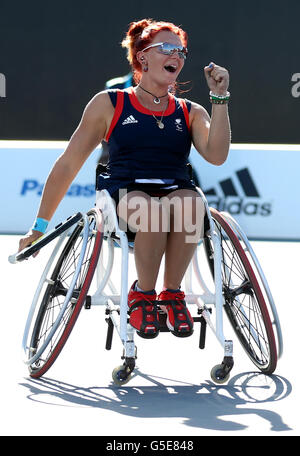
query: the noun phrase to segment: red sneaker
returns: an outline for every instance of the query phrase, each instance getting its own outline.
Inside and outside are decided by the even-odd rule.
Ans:
[[[193,320],[184,300],[185,296],[184,292],[173,292],[166,290],[160,293],[158,297],[159,302],[160,306],[167,314],[167,318],[166,323],[169,329],[175,336],[180,337],[185,337],[190,336],[193,332]]]
[[[156,298],[157,297],[156,293],[150,294],[144,294],[143,292],[137,291],[134,289],[137,281],[135,281],[130,290],[128,294],[128,300],[129,312],[128,312],[130,316],[129,321],[132,326],[136,329],[138,335],[144,338],[155,338],[159,333],[159,318],[157,309]]]

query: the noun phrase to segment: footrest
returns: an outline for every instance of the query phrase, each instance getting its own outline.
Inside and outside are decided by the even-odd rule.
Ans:
[[[158,309],[159,317],[160,332],[170,332],[170,331],[166,324],[167,316],[167,314],[160,309]]]
[[[159,316],[160,332],[170,332],[170,331],[166,324],[167,316],[168,315],[159,308],[158,309]],[[201,322],[203,317],[193,317],[194,323]]]

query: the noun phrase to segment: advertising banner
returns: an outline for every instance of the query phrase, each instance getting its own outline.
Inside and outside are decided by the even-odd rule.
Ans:
[[[219,167],[208,163],[192,148],[190,159],[200,185],[206,196],[209,204],[220,211],[227,211],[237,220],[250,239],[300,240],[300,217],[299,213],[300,205],[299,201],[300,189],[299,177],[300,157],[300,145],[232,145],[227,161]]]
[[[0,199],[1,216],[0,227],[0,233],[25,233],[32,225],[37,213],[44,185],[48,175],[56,160],[67,146],[68,142],[10,141],[0,141],[1,164]],[[49,225],[49,230],[74,213],[80,211],[88,211],[95,203],[95,168],[101,150],[95,149],[78,174],[58,208]]]
[[[221,166],[215,166],[208,163],[193,148],[189,159],[193,167],[195,176],[207,198],[209,205],[232,214],[240,224],[250,239],[300,240],[300,206],[299,202],[300,188],[299,178],[300,160],[300,146],[266,145],[242,145],[234,144],[231,148],[227,161]],[[1,164],[0,197],[1,216],[0,221],[0,233],[25,233],[31,226],[36,215],[44,184],[51,168],[55,161],[67,146],[67,142],[0,141]],[[101,150],[96,148],[78,174],[58,208],[50,224],[49,229],[76,212],[89,210],[95,203],[95,169]]]

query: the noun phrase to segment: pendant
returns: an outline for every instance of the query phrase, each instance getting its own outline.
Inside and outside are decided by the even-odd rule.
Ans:
[[[154,103],[156,104],[160,104],[160,99],[157,97],[156,96],[153,100]]]
[[[164,129],[164,125],[162,121],[157,121],[157,124],[160,129]]]

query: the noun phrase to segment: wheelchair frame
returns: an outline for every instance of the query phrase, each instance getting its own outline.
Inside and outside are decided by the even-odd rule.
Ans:
[[[186,273],[185,280],[186,287],[185,298],[187,304],[196,304],[200,310],[203,317],[213,331],[224,350],[224,356],[232,358],[227,362],[233,365],[233,344],[232,340],[226,339],[223,332],[223,304],[222,289],[221,266],[221,248],[216,234],[213,230],[212,234],[215,247],[215,270],[214,268],[216,292],[215,294],[209,291],[203,279],[195,257],[190,264]],[[91,297],[93,305],[100,305],[107,304],[110,311],[109,300],[120,303],[120,325],[113,319],[114,326],[117,330],[124,346],[124,355],[125,359],[134,357],[135,353],[133,341],[134,332],[133,328],[128,331],[127,316],[128,304],[127,306],[128,286],[128,256],[130,249],[126,233],[118,229],[118,223],[114,204],[107,191],[104,190],[97,192],[96,205],[113,223],[110,228],[113,232],[116,226],[116,235],[120,240],[120,244],[122,251],[121,274],[122,278],[121,283],[121,295],[112,294],[107,296],[103,295],[103,291],[107,283],[111,270],[101,279],[98,275],[98,291]],[[192,288],[192,272],[193,268],[200,285],[204,294],[195,294]],[[206,304],[214,304],[216,308],[216,322],[215,329],[211,321],[210,313],[205,307]],[[214,225],[210,213],[206,199],[199,188],[200,195],[205,205],[209,221],[210,227]],[[113,243],[111,239],[109,247],[111,257],[108,261],[111,269],[113,264]],[[98,271],[101,271],[103,266],[99,262]],[[200,305],[201,300],[204,304],[204,309],[201,303]]]
[[[34,318],[44,283],[51,287],[54,281],[47,277],[52,264],[62,244],[72,229],[71,227],[61,234],[42,275],[32,302],[26,324],[22,343],[26,358],[25,362],[29,367],[31,377],[39,377],[51,366],[57,356],[53,360],[46,369],[31,369],[34,365],[38,366],[42,355],[55,334],[68,305],[73,302],[75,307],[79,296],[74,294],[74,289],[87,249],[88,236],[101,232],[108,245],[108,258],[104,266],[101,247],[99,248],[100,258],[94,259],[97,264],[96,274],[97,282],[97,290],[92,296],[83,295],[81,305],[89,308],[96,305],[105,306],[108,326],[106,349],[110,350],[114,329],[116,330],[123,346],[123,365],[116,367],[113,372],[113,381],[120,386],[128,382],[135,367],[136,349],[134,338],[136,330],[129,324],[127,299],[128,293],[128,275],[129,255],[132,247],[125,232],[119,229],[114,202],[106,190],[96,191],[96,207],[102,217],[101,226],[94,226],[91,233],[87,214],[83,214],[80,222],[82,229],[82,245],[78,261],[69,289],[65,291],[65,298],[57,317],[41,346],[33,349],[32,344],[32,325],[36,325]],[[197,189],[206,209],[206,214],[213,253],[213,273],[215,292],[210,291],[205,282],[201,273],[196,251],[185,275],[185,287],[186,301],[188,305],[196,304],[198,315],[193,321],[201,323],[199,347],[203,349],[205,345],[206,325],[211,328],[222,348],[224,356],[222,362],[211,369],[211,379],[217,383],[223,383],[227,381],[234,364],[233,357],[233,340],[225,337],[223,327],[224,295],[224,260],[220,236],[206,199],[202,191]],[[244,233],[235,220],[228,214],[223,213],[224,219],[237,238],[245,244],[244,250],[249,253],[260,276],[262,287],[266,292],[269,304],[268,311],[274,319],[268,325],[269,319],[267,311],[263,309],[263,321],[267,320],[268,332],[269,347],[273,360],[270,367],[262,372],[270,374],[276,369],[277,357],[282,355],[282,335],[277,311],[266,280],[256,257]],[[114,262],[114,253],[115,243],[121,247],[121,277],[120,294],[116,289],[110,278]],[[80,307],[64,341],[60,344],[59,353],[67,339],[79,313]],[[193,278],[193,273],[202,291],[202,293],[195,293]],[[250,338],[259,339],[249,321],[249,328]],[[239,302],[239,298],[235,298],[238,302],[242,317],[246,313],[243,309],[243,302]],[[215,323],[211,316],[212,308],[207,306],[215,306]],[[247,341],[238,333],[245,347]],[[276,345],[273,331],[273,325],[276,331]],[[109,294],[105,291],[107,287],[111,290]],[[168,331],[164,326],[163,331]],[[94,269],[90,275],[94,275]]]

